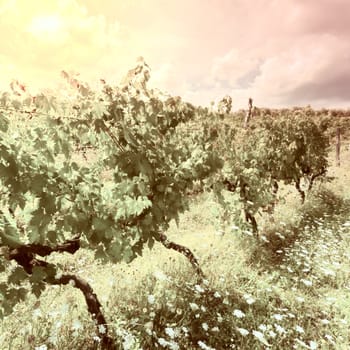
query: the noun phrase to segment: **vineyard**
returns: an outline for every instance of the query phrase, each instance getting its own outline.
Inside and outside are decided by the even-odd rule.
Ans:
[[[93,88],[63,71],[67,91],[33,96],[18,81],[0,96],[0,349],[268,349],[348,349],[350,345],[348,330],[350,319],[349,293],[350,261],[350,193],[347,186],[350,167],[350,151],[342,148],[340,168],[335,166],[334,153],[337,130],[341,130],[343,140],[348,138],[349,115],[302,108],[280,110],[254,109],[249,117],[242,111],[231,113],[232,99],[224,98],[216,110],[196,106],[147,87],[148,76],[140,68],[138,76],[128,77],[122,86],[115,87],[101,80],[99,88]]]

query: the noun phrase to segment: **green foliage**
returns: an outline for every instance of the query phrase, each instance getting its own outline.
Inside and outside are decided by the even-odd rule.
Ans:
[[[181,98],[165,96],[146,89],[147,79],[143,81],[141,90],[130,84],[121,89],[104,84],[96,92],[75,77],[63,72],[64,77],[70,85],[69,97],[44,95],[32,96],[26,94],[19,83],[12,85],[12,93],[4,93],[0,100],[1,111],[0,118],[0,265],[5,281],[0,288],[0,317],[9,314],[18,302],[24,299],[29,291],[39,298],[47,284],[67,284],[69,275],[62,283],[62,268],[46,262],[46,257],[53,252],[68,252],[72,254],[82,247],[93,251],[95,258],[114,263],[122,262],[129,263],[142,254],[144,246],[152,247],[161,238],[160,234],[168,229],[171,221],[179,222],[179,215],[189,208],[189,194],[196,184],[213,188],[220,202],[227,211],[235,211],[239,201],[247,220],[257,234],[255,214],[275,200],[278,182],[295,183],[300,192],[300,180],[307,177],[310,190],[314,180],[326,172],[328,139],[323,132],[324,126],[316,124],[308,115],[285,115],[276,119],[268,117],[253,122],[247,130],[226,121],[233,100],[227,98],[222,101],[220,113],[215,114],[182,101]],[[9,268],[9,261],[18,263],[15,268]]]
[[[246,349],[265,349],[264,341],[269,342],[271,349],[283,349],[315,347],[322,349],[348,349],[350,342],[349,333],[350,309],[347,295],[349,286],[349,204],[323,190],[311,195],[305,205],[296,209],[299,219],[305,218],[305,225],[300,226],[299,239],[293,242],[288,240],[286,224],[293,220],[295,212],[284,212],[281,218],[284,222],[276,221],[269,237],[274,254],[281,258],[269,264],[262,264],[255,251],[259,252],[260,256],[267,254],[262,242],[253,239],[237,228],[223,237],[218,237],[209,223],[203,226],[197,225],[215,217],[207,193],[202,200],[194,199],[191,210],[181,215],[179,228],[172,224],[168,236],[189,247],[195,247],[208,280],[204,285],[197,285],[192,270],[175,252],[164,251],[161,245],[156,244],[152,251],[145,251],[143,256],[136,259],[130,264],[99,264],[94,260],[93,251],[79,251],[72,259],[62,256],[50,257],[62,262],[69,271],[76,271],[90,278],[98,295],[103,295],[103,306],[109,321],[110,329],[116,336],[117,348],[134,349],[162,348],[161,344],[168,344],[163,348],[196,349],[206,346],[217,349],[233,348]],[[41,296],[40,303],[32,297],[16,306],[16,312],[0,323],[0,347],[17,349],[43,347],[59,349],[76,348],[93,349],[94,328],[86,313],[80,296],[72,287],[47,289]],[[278,233],[285,235],[284,246],[275,245]],[[342,217],[336,217],[336,212],[343,212]],[[322,219],[319,215],[322,211],[326,214]],[[312,212],[317,215],[312,221]],[[275,252],[283,248],[283,253]]]
[[[227,95],[226,96],[222,98],[223,99],[219,101],[218,106],[218,112],[221,114],[228,114],[231,112],[232,106],[232,100],[231,96]]]
[[[261,152],[266,152],[266,159],[264,165],[265,170],[271,173],[272,177],[285,182],[294,181],[304,176],[310,177],[323,171],[327,166],[327,159],[329,144],[328,136],[324,134],[321,126],[317,124],[314,120],[305,114],[301,115],[297,114],[288,114],[275,118],[267,117],[258,121],[258,131],[259,135],[263,140],[261,147]]]
[[[195,118],[194,107],[178,98],[168,98],[164,100],[156,96],[146,97],[138,95],[132,91],[124,91],[104,85],[100,91],[94,91],[74,78],[74,85],[79,87],[71,100],[65,103],[43,95],[24,101],[21,108],[33,109],[33,119],[26,123],[26,128],[15,131],[11,120],[17,112],[8,112],[0,115],[0,188],[2,192],[0,222],[0,246],[10,251],[10,259],[15,259],[26,270],[8,277],[8,285],[28,281],[33,285],[32,290],[36,295],[40,294],[45,282],[50,282],[51,266],[29,259],[36,254],[33,247],[58,247],[73,238],[79,237],[79,244],[95,251],[96,257],[114,262],[130,262],[141,254],[144,245],[152,246],[155,240],[159,240],[159,233],[167,229],[171,220],[178,220],[179,214],[188,208],[187,192],[192,188],[194,181],[203,179],[221,167],[221,163],[210,145],[204,142],[204,131],[195,135],[177,131],[180,124]],[[79,160],[81,148],[95,155],[86,161]],[[15,249],[27,248],[27,258],[17,257]],[[13,294],[12,301],[20,300]],[[2,264],[7,257],[1,256]],[[52,113],[52,109],[63,114]]]
[[[315,180],[325,175],[328,165],[327,158],[329,146],[329,140],[322,125],[317,123],[306,113],[286,113],[273,118],[267,115],[252,121],[248,130],[223,120],[218,116],[206,114],[202,112],[202,118],[207,126],[208,141],[213,143],[224,162],[224,166],[219,174],[214,177],[212,181],[220,202],[228,212],[232,212],[232,206],[237,207],[236,203],[238,194],[247,221],[252,225],[253,231],[257,232],[257,224],[254,216],[264,208],[273,207],[276,200],[279,183],[289,184],[294,183],[304,200],[305,194],[301,186],[302,181],[307,190],[311,190]],[[223,194],[222,190],[230,192],[230,194]],[[235,217],[234,213],[230,216]]]

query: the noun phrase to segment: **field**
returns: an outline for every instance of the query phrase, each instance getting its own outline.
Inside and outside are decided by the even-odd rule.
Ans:
[[[349,349],[350,298],[350,192],[349,188],[350,156],[348,141],[349,111],[313,111],[310,107],[279,110],[253,109],[251,102],[248,112],[231,113],[232,99],[224,98],[217,111],[197,106],[154,90],[149,90],[132,82],[123,87],[112,87],[103,81],[96,91],[66,73],[67,91],[61,96],[51,94],[32,96],[23,89],[1,94],[0,107],[0,349],[58,349],[188,350],[255,349]],[[340,166],[336,166],[335,144],[340,132],[342,139]]]
[[[206,1],[195,0],[165,1],[0,0],[1,51],[0,55],[0,350],[350,350],[350,73],[348,69],[350,54],[350,1],[236,0]]]
[[[335,177],[332,181],[316,186],[303,205],[294,190],[284,185],[273,219],[266,214],[259,216],[260,240],[253,237],[250,231],[244,231],[232,224],[223,227],[220,219],[222,210],[208,192],[193,197],[189,211],[181,215],[178,227],[173,221],[167,234],[169,238],[190,248],[198,258],[205,275],[204,285],[197,284],[196,275],[184,256],[166,249],[158,243],[152,250],[145,249],[143,256],[136,259],[130,264],[96,264],[90,251],[80,250],[73,256],[58,254],[49,258],[64,265],[66,272],[77,274],[89,281],[101,301],[110,329],[120,349],[338,349],[350,349],[349,327],[350,321],[350,192],[349,188],[350,166],[350,151],[343,150],[341,167],[336,168],[333,149],[330,153],[330,176]],[[91,349],[96,347],[96,330],[87,311],[83,295],[70,286],[51,286],[46,289],[39,299],[32,297],[16,305],[14,312],[0,323],[0,349]]]

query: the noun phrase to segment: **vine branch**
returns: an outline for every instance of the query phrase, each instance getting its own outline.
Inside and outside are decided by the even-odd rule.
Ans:
[[[75,275],[62,275],[59,277],[48,276],[42,280],[50,285],[66,285],[73,281],[74,283],[74,287],[80,290],[84,296],[88,309],[88,311],[95,322],[97,327],[97,333],[104,349],[116,349],[113,339],[108,334],[108,328],[107,323],[102,311],[102,306],[101,304],[89,283]],[[79,237],[67,241],[55,247],[51,247],[38,244],[30,244],[9,250],[9,260],[14,260],[30,275],[32,274],[35,267],[41,267],[45,268],[51,265],[45,261],[37,259],[35,255],[47,256],[54,252],[67,252],[74,254],[80,247]]]
[[[189,248],[186,247],[171,241],[168,238],[164,233],[159,233],[160,241],[163,245],[165,247],[168,249],[172,249],[180,253],[186,257],[189,261],[193,267],[197,274],[200,280],[203,280],[205,276],[201,268],[197,259]]]
[[[36,254],[44,257],[49,255],[54,252],[67,252],[73,254],[80,249],[80,237],[75,237],[74,239],[68,240],[63,243],[58,245],[55,247],[51,247],[46,245],[36,244],[37,243],[24,245],[10,250],[10,258],[16,260],[17,257],[22,257]]]
[[[312,188],[315,180],[319,177],[320,177],[326,174],[327,173],[327,169],[325,168],[324,167],[321,171],[315,174],[314,174],[311,176],[308,188],[308,191],[311,191]]]

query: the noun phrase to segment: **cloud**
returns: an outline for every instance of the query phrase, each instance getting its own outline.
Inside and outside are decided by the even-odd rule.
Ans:
[[[252,95],[259,104],[280,106],[297,104],[334,105],[344,104],[344,100],[349,102],[350,80],[348,70],[350,63],[350,45],[348,39],[350,32],[350,26],[342,14],[335,19],[334,10],[350,13],[350,3],[342,1],[336,1],[332,12],[333,22],[324,14],[331,10],[329,2],[324,1],[320,2],[321,11],[312,1],[299,3],[293,8],[290,1],[281,1],[284,5],[285,15],[282,20],[289,25],[281,24],[280,32],[272,33],[276,28],[276,23],[267,26],[266,19],[256,18],[255,25],[265,23],[260,29],[259,33],[248,33],[249,40],[257,45],[246,48],[243,44],[239,44],[220,57],[216,57],[212,62],[211,75],[212,84],[227,88],[230,94],[239,99]],[[274,13],[273,17],[280,13],[283,7],[272,7],[268,8]],[[245,101],[240,101],[240,105],[245,105]],[[266,38],[258,43],[258,39]]]
[[[346,0],[319,0],[315,1],[301,1],[296,7],[297,10],[294,12],[293,21],[290,22],[294,32],[299,34],[308,33],[312,34],[325,33],[331,34],[345,38],[350,34],[349,17],[350,3]]]
[[[343,53],[350,52],[350,45],[334,36],[326,34],[320,35],[312,35],[301,38],[288,48],[273,56],[266,59],[260,68],[262,73],[256,78],[253,88],[266,91],[266,95],[276,96],[280,99],[281,103],[297,103],[298,101],[311,103],[320,99],[324,99],[330,91],[339,91],[338,83],[343,79],[343,85],[346,85],[348,81],[345,67],[349,65],[349,56]],[[323,90],[317,89],[310,93],[310,87],[326,87],[328,84],[328,88]],[[302,91],[309,91],[309,93],[304,95],[299,94]],[[333,100],[334,96],[329,95],[328,97]]]
[[[254,81],[259,72],[262,58],[253,51],[241,51],[237,49],[231,49],[228,53],[221,57],[215,59],[212,68],[210,78],[211,80],[218,81],[232,88],[237,88],[248,85]]]
[[[57,80],[62,69],[81,73],[82,80],[92,81],[101,78],[117,84],[127,71],[133,67],[138,56],[143,56],[151,68],[151,83],[156,87],[184,97],[197,104],[209,105],[210,101],[231,94],[236,108],[245,107],[249,97],[253,97],[257,105],[285,106],[299,104],[325,104],[343,105],[348,101],[349,80],[346,69],[349,65],[350,43],[350,25],[347,17],[350,12],[350,2],[346,0],[252,0],[179,0],[175,2],[167,2],[160,0],[99,1],[91,0],[31,0],[4,0],[0,6],[0,30],[2,34],[0,53],[0,65],[1,83],[16,78],[31,85],[46,86]]]
[[[2,9],[0,29],[2,33],[9,33],[2,38],[0,69],[3,77],[30,81],[35,85],[48,86],[52,80],[57,80],[62,69],[67,70],[82,71],[87,79],[98,78],[99,74],[105,73],[103,68],[107,63],[112,67],[116,62],[115,57],[120,57],[123,49],[121,29],[117,21],[108,23],[103,16],[88,15],[85,7],[80,5],[74,0],[42,1],[38,7],[39,1],[28,2],[23,0],[15,2],[7,2]],[[10,62],[15,69],[11,72],[8,71],[6,66]],[[15,77],[9,75],[17,72]],[[106,55],[111,60],[106,60]],[[123,57],[125,63],[127,58]]]

